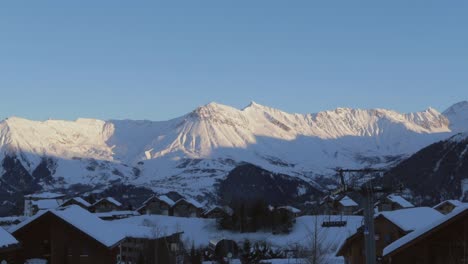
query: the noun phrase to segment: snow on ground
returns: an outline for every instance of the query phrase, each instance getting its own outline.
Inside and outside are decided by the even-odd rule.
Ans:
[[[188,218],[157,215],[144,215],[111,221],[112,223],[123,224],[136,224],[140,225],[153,226],[156,231],[169,234],[175,232],[184,232],[182,239],[188,242],[192,242],[197,246],[207,246],[210,240],[223,239],[231,239],[241,243],[243,240],[248,239],[253,242],[260,241],[265,241],[275,247],[290,247],[296,245],[305,246],[311,242],[310,238],[316,222],[319,236],[322,240],[322,244],[326,245],[330,245],[331,253],[335,252],[338,246],[362,224],[362,216],[343,216],[343,220],[347,221],[347,225],[343,227],[333,227],[325,228],[321,227],[322,221],[338,221],[342,218],[339,216],[303,216],[296,218],[296,223],[291,233],[288,234],[274,235],[270,232],[240,233],[217,229],[216,220],[212,219],[192,218]]]

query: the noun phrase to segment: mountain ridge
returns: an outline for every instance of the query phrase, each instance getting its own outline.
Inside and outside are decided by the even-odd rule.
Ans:
[[[0,160],[14,156],[31,175],[46,157],[52,159],[50,173],[53,180],[38,181],[43,188],[65,188],[73,184],[106,185],[113,181],[150,187],[157,191],[167,191],[176,190],[195,195],[212,192],[213,186],[238,164],[248,162],[269,170],[313,182],[316,176],[328,175],[336,167],[390,166],[429,144],[446,138],[458,132],[468,130],[468,123],[462,123],[468,111],[463,102],[454,105],[446,110],[447,116],[432,108],[412,113],[399,113],[393,110],[340,108],[309,114],[289,113],[253,102],[241,109],[212,102],[182,116],[165,121],[131,120],[105,120],[81,118],[74,121],[58,120],[34,121],[13,116],[0,122]]]

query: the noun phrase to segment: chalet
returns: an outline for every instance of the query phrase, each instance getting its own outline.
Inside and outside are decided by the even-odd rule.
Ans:
[[[234,212],[233,211],[230,207],[226,206],[215,206],[203,212],[203,217],[206,218],[210,218],[217,219],[224,218],[230,216],[232,216]]]
[[[1,227],[0,228],[0,263],[14,263],[19,247],[19,242],[11,234]]]
[[[457,207],[464,205],[464,203],[458,200],[446,200],[434,206],[433,208],[441,213],[446,215],[447,214],[451,212]]]
[[[426,207],[416,207],[418,208],[401,209],[401,210],[381,212],[374,217],[376,248],[376,257],[381,258],[384,248],[396,240],[406,235],[411,232],[427,225],[443,217],[444,216],[432,208]],[[364,228],[362,225],[355,233],[348,237],[340,247],[337,253],[337,256],[343,256],[348,264],[365,263],[364,248]]]
[[[359,206],[358,205],[353,199],[346,195],[342,196],[336,195],[329,195],[324,198],[320,204],[321,210],[324,214],[329,215],[337,215],[341,214],[346,215],[351,215],[357,210]]]
[[[301,210],[291,206],[280,206],[275,209],[277,210],[284,210],[288,212],[293,218],[295,218],[299,216],[300,216],[301,212]]]
[[[172,207],[175,203],[174,201],[167,196],[166,195],[158,196],[153,195],[153,196],[146,200],[141,207],[136,210],[141,214],[146,214],[167,215],[172,215]]]
[[[60,205],[60,207],[64,207],[72,205],[77,205],[83,208],[88,210],[91,206],[91,204],[82,198],[80,197],[76,197],[69,199],[64,202]]]
[[[466,248],[466,239],[468,236],[468,206],[460,206],[450,213],[428,225],[417,230],[395,241],[383,249],[383,253],[384,263],[391,264],[397,263],[402,264],[425,263],[423,264],[456,263],[465,263],[468,258],[468,252]],[[423,219],[418,217],[418,220]]]
[[[103,220],[114,220],[132,217],[133,216],[137,216],[141,215],[137,212],[135,211],[112,211],[108,212],[104,212],[96,213],[93,214]]]
[[[122,209],[122,204],[113,198],[111,197],[107,197],[99,200],[94,203],[90,208],[91,211],[97,213],[104,212],[117,211]]]
[[[165,247],[161,247],[161,243],[155,241],[165,241],[166,236],[156,234],[148,227],[126,224],[128,225],[117,224],[112,221],[104,221],[79,206],[72,205],[67,207],[40,212],[11,229],[12,233],[20,242],[22,247],[21,252],[14,263],[23,263],[28,259],[41,259],[50,264],[70,263],[74,264],[93,263],[112,264],[125,259],[134,263],[142,259],[145,263],[176,263],[165,257],[174,255],[169,244],[164,244]],[[178,236],[169,235],[171,241],[176,241]],[[140,252],[139,256],[135,257],[133,253],[128,252]],[[146,258],[154,261],[145,262]]]
[[[24,216],[31,216],[37,213],[38,211],[43,210],[54,209],[60,206],[64,201],[65,194],[46,192],[41,193],[31,194],[24,196]]]
[[[391,194],[384,197],[374,205],[376,206],[378,211],[380,212],[385,211],[392,211],[407,208],[411,208],[415,206],[400,195]]]
[[[201,216],[203,212],[203,207],[200,203],[193,199],[189,198],[184,198],[180,199],[172,206],[173,216],[184,217],[201,217]]]

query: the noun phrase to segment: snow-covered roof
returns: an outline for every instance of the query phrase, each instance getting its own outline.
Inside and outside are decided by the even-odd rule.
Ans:
[[[456,207],[463,205],[464,203],[458,200],[445,200],[434,206],[432,207],[435,209],[436,209],[442,205],[447,203],[451,204]]]
[[[107,222],[103,220],[77,205],[72,205],[70,206],[53,210],[42,211],[10,229],[11,232],[14,233],[46,214],[50,213],[60,218],[94,239],[107,247],[111,247],[120,241],[125,238],[125,234],[121,229],[116,229]]]
[[[145,207],[148,203],[154,199],[157,199],[169,205],[169,206],[173,206],[175,203],[174,201],[167,196],[165,195],[158,196],[152,195],[151,197],[144,201],[142,206],[137,209],[138,210],[139,210]]]
[[[107,201],[117,206],[118,207],[119,207],[123,205],[112,197],[105,197],[107,198],[103,198],[94,203],[93,206],[100,203],[104,201]]]
[[[43,192],[41,193],[37,193],[33,194],[25,195],[25,198],[40,199],[54,199],[61,198],[65,196],[64,194],[48,192]]]
[[[60,206],[60,201],[55,199],[44,199],[42,200],[32,201],[31,204],[38,207],[38,210],[41,210],[54,209]]]
[[[203,208],[203,205],[197,201],[191,198],[183,198],[179,199],[177,202],[176,201],[174,205],[178,204],[180,202],[185,201],[200,209]]]
[[[62,204],[65,204],[73,200],[74,201],[78,203],[87,208],[91,206],[91,204],[82,198],[80,197],[76,197],[69,199]]]
[[[415,230],[425,226],[435,221],[444,217],[445,216],[433,208],[427,207],[417,207],[413,208],[409,208],[392,211],[386,211],[378,213],[375,217],[379,217],[380,216],[384,217],[396,225],[404,231],[408,231],[407,232]]]
[[[233,209],[228,206],[214,206],[210,208],[204,211],[206,212],[202,213],[205,214],[205,215],[211,213],[213,210],[218,209],[219,209],[225,212],[226,214],[231,215],[233,214]]]
[[[467,211],[468,211],[468,206],[461,206],[456,208],[450,213],[439,219],[429,224],[410,233],[395,241],[383,249],[383,256],[389,255],[396,250],[418,238],[426,234],[432,230],[436,228],[441,226],[450,220]]]
[[[401,196],[397,195],[394,195],[392,194],[387,196],[387,198],[391,201],[400,205],[401,207],[406,208],[414,207],[414,205]]]
[[[280,209],[285,209],[293,213],[297,214],[301,212],[302,211],[294,207],[290,206],[281,206],[277,208]]]
[[[19,243],[10,233],[1,227],[0,228],[0,248],[11,246]]]
[[[158,199],[166,203],[171,206],[172,206],[176,203],[174,201],[167,196],[166,195],[162,195],[158,197]]]
[[[339,200],[339,203],[343,206],[347,207],[358,206],[358,204],[348,196],[345,196]]]
[[[106,212],[92,213],[96,216],[100,218],[114,217],[125,216],[136,216],[140,215],[138,212],[134,211],[112,211],[110,212]]]

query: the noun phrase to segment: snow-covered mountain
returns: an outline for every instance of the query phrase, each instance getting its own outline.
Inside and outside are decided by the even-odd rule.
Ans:
[[[101,188],[109,184],[119,182],[149,187],[157,191],[176,190],[191,194],[212,192],[214,183],[241,162],[249,162],[273,171],[289,174],[302,179],[311,180],[318,175],[329,175],[332,169],[340,167],[388,166],[432,143],[446,138],[457,132],[468,130],[468,102],[457,103],[442,114],[431,108],[421,112],[405,114],[383,109],[366,110],[343,108],[311,114],[291,114],[253,102],[243,110],[215,103],[205,105],[181,117],[166,121],[156,122],[152,121],[79,119],[75,121],[49,120],[45,121],[34,121],[13,117],[0,121],[0,160],[13,157],[31,175],[41,175],[35,182],[44,188],[65,188],[74,184],[87,184]],[[4,184],[8,184],[4,177],[10,168],[4,164],[1,178]]]

